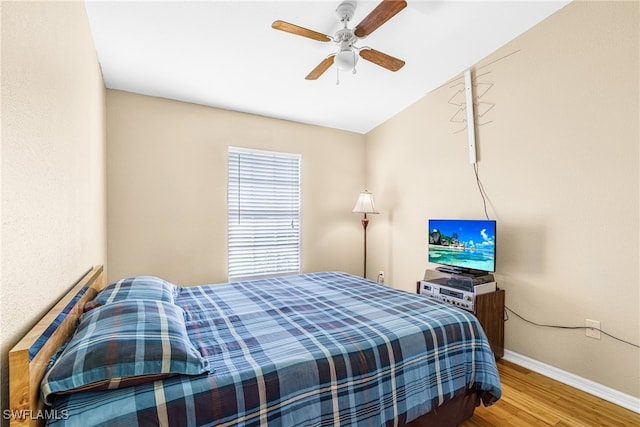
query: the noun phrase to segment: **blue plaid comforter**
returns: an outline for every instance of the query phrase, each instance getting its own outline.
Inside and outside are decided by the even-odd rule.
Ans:
[[[55,398],[54,409],[64,417],[49,421],[51,425],[112,426],[213,426],[371,426],[402,425],[435,408],[462,390],[469,388],[481,391],[482,400],[487,406],[501,397],[501,388],[493,354],[481,326],[471,313],[429,299],[374,283],[345,273],[324,272],[227,284],[181,288],[174,302],[184,309],[189,338],[209,362],[211,373],[197,376],[182,375],[116,390],[73,393]]]

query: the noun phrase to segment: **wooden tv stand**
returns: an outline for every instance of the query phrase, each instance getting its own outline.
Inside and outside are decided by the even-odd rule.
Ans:
[[[504,353],[504,315],[505,293],[504,289],[498,289],[494,292],[476,296],[476,305],[474,314],[478,319],[484,329],[490,343],[493,352],[496,359],[503,357]]]

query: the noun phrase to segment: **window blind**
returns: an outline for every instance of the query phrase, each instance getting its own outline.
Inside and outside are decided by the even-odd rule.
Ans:
[[[262,151],[229,146],[228,164],[228,277],[232,280],[300,272],[301,236],[300,232],[301,202],[301,156],[296,154]]]

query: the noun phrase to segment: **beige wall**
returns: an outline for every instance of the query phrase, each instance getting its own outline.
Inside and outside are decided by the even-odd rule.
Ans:
[[[363,135],[118,91],[108,90],[107,94],[108,140],[107,156],[108,174],[108,275],[110,280],[137,274],[154,274],[181,285],[222,282],[227,280],[227,212],[226,205],[227,183],[227,150],[229,145],[298,153],[302,155],[303,215],[302,222],[303,256],[303,272],[332,269],[359,273],[362,260],[361,228],[357,215],[350,213],[359,193],[364,187],[364,139]]]
[[[639,3],[574,2],[473,67],[476,80],[494,84],[479,101],[495,104],[491,110],[483,103],[478,131],[480,177],[488,196],[488,214],[497,220],[497,279],[506,292],[507,305],[528,319],[547,324],[583,325],[586,318],[600,320],[604,330],[636,344],[640,343],[639,210]],[[472,166],[468,163],[465,132],[456,133],[462,125],[450,122],[458,108],[448,102],[462,86],[460,77],[432,93],[367,135],[367,183],[382,213],[370,224],[370,271],[386,270],[390,284],[411,291],[426,269],[426,222],[429,217],[484,218],[484,213]],[[512,315],[506,324],[506,348],[637,397],[640,396],[640,350],[605,337],[600,340],[587,339],[583,330],[571,331],[530,326]]]
[[[1,178],[1,246],[0,319],[2,366],[2,409],[7,399],[7,353],[22,335],[93,265],[104,263],[106,254],[105,211],[105,89],[96,56],[83,2],[1,2],[2,55],[1,100],[2,123]]]

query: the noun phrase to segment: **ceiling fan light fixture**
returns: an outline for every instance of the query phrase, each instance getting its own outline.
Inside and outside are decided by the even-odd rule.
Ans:
[[[349,71],[354,70],[357,63],[358,57],[357,53],[352,49],[344,49],[335,55],[334,62],[339,69],[343,71]]]

